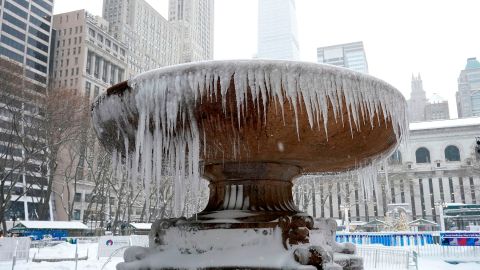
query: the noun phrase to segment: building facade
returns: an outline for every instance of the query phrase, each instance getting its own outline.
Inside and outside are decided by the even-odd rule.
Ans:
[[[53,18],[53,26],[56,31],[56,37],[53,55],[53,68],[51,76],[53,87],[72,91],[81,95],[93,98],[106,90],[109,86],[126,80],[127,60],[127,45],[119,41],[109,34],[109,23],[100,17],[91,15],[84,10],[79,10],[55,15]]]
[[[267,59],[277,59],[296,60],[300,59],[297,24],[295,0],[258,0],[258,48],[257,57]]]
[[[450,119],[448,101],[442,98],[442,97],[437,94],[433,94],[428,100],[428,102],[425,106],[425,121],[439,120],[443,120]]]
[[[179,29],[181,29],[182,33],[181,41],[182,43],[181,57],[180,62],[190,62],[213,59],[214,37],[214,0],[169,0],[169,21]]]
[[[129,52],[127,57],[128,69],[128,78],[145,71],[163,66],[177,64],[182,62],[182,30],[179,26],[173,25],[167,20],[144,0],[103,0],[103,18],[110,23],[110,33],[113,37],[126,44]]]
[[[43,88],[46,88],[48,77],[49,49],[50,51],[51,25],[53,5],[53,0],[24,0],[20,1],[8,0],[0,2],[0,28],[1,26],[0,54],[21,64],[25,67],[25,76]]]
[[[475,58],[468,58],[467,63],[464,70],[461,71],[458,80],[458,90],[456,93],[456,97],[458,116],[460,118],[476,116],[480,116],[480,62]]]
[[[14,217],[21,220],[33,220],[39,218],[36,210],[42,194],[42,189],[48,182],[48,172],[45,166],[45,150],[44,138],[45,134],[39,131],[42,121],[41,108],[36,100],[44,97],[47,90],[51,44],[53,0],[5,0],[0,2],[0,59],[1,63],[0,76],[2,80],[0,88],[0,173],[5,196],[5,192],[12,194],[4,218],[8,220]],[[53,218],[51,203],[49,218]],[[15,126],[20,129],[14,131]]]
[[[317,63],[323,63],[348,68],[359,72],[368,73],[368,65],[364,48],[362,41],[344,44],[335,45],[324,47],[317,48]]]
[[[439,212],[436,206],[445,203],[455,203],[476,204],[480,203],[480,155],[475,155],[476,137],[480,136],[480,118],[468,118],[462,119],[422,122],[410,124],[410,137],[407,143],[400,146],[398,150],[389,158],[388,162],[378,168],[378,183],[373,190],[373,198],[365,199],[355,177],[339,179],[332,182],[332,175],[316,180],[312,193],[312,183],[307,181],[304,187],[307,191],[298,193],[298,186],[293,190],[297,191],[296,198],[307,195],[307,199],[298,199],[298,205],[310,214],[316,217],[331,217],[337,219],[344,219],[344,207],[348,209],[352,221],[373,221],[374,219],[385,220],[389,204],[409,204],[411,208],[411,215],[413,220],[422,218],[439,224]],[[315,198],[315,204],[312,203],[311,197]]]

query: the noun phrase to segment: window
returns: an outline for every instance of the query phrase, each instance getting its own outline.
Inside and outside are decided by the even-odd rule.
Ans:
[[[5,48],[4,47],[0,47],[0,55],[4,55],[11,59],[12,59],[18,62],[23,63],[23,59],[24,59],[22,55],[12,52],[12,51]]]
[[[397,150],[390,156],[389,161],[389,163],[392,164],[400,164],[402,163],[402,159],[401,152]]]
[[[73,220],[80,220],[81,214],[81,210],[77,209],[74,209],[73,216]]]
[[[98,41],[102,43],[103,43],[103,36],[100,34],[98,34],[97,37]]]
[[[430,163],[430,154],[428,149],[424,147],[420,147],[422,148],[418,148],[415,153],[416,159],[416,163]]]
[[[2,25],[2,30],[7,33],[17,38],[22,41],[25,40],[25,34],[19,31],[18,31],[11,27],[5,24]]]
[[[42,62],[47,63],[48,63],[48,57],[40,53],[29,48],[27,48],[27,54],[34,57]]]
[[[96,86],[94,88],[94,97],[97,97],[99,93],[99,88],[100,87]]]
[[[86,96],[87,96],[89,97],[91,93],[91,83],[87,81],[85,85],[85,92]]]
[[[93,29],[89,28],[88,31],[89,29],[89,35],[93,37],[95,37],[95,31]]]
[[[51,16],[41,10],[34,5],[31,5],[31,11],[35,14],[42,18],[44,20],[49,23],[51,22]]]
[[[456,146],[450,145],[446,147],[444,151],[445,155],[445,160],[448,161],[460,161],[460,155],[459,150]]]
[[[104,61],[102,75],[102,80],[105,82],[107,82],[107,71],[109,63]]]
[[[90,53],[88,53],[87,57],[86,70],[87,74],[91,74],[91,66],[92,62],[91,64],[92,54]]]
[[[52,12],[52,4],[50,4],[45,1],[41,0],[35,0],[37,1],[33,1],[37,4],[42,7],[46,10],[50,12]]]
[[[46,53],[48,53],[48,46],[30,37],[28,39],[28,43],[33,46],[45,52]],[[58,55],[58,50],[57,53]]]
[[[2,35],[1,36],[0,41],[5,44],[18,50],[22,52],[23,52],[25,47],[20,43],[6,36]]]
[[[33,16],[29,16],[31,17],[29,19],[31,23],[40,28],[48,32],[50,32],[50,26],[46,23],[40,20]]]
[[[82,194],[77,192],[77,193],[74,194],[74,202],[81,202],[81,199],[82,195],[81,197]]]
[[[48,72],[47,71],[47,67],[36,62],[29,59],[27,59],[27,65],[35,69],[44,73]]]
[[[97,56],[95,58],[94,74],[94,76],[97,78],[99,78],[99,72],[100,62],[100,58],[101,57]]]
[[[26,19],[27,19],[28,15],[29,14],[16,6],[8,2],[4,2],[4,8],[11,11],[12,12],[17,15]]]
[[[31,26],[29,28],[29,33],[30,33],[43,40],[46,42],[50,42],[49,35],[45,34],[42,32],[38,30]]]
[[[5,12],[3,14],[3,18],[7,21],[18,27],[23,29],[24,31],[26,28],[26,23],[12,16]]]

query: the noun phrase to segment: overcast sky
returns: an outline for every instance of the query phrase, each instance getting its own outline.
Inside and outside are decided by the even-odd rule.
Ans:
[[[380,78],[394,85],[408,98],[411,90],[410,85],[412,73],[421,73],[427,98],[434,92],[449,100],[451,118],[456,117],[455,94],[457,90],[457,79],[460,72],[465,66],[467,57],[480,57],[480,0],[361,0],[297,0],[297,15],[301,56],[302,61],[316,61],[316,47],[359,41],[364,42],[370,74]],[[257,0],[215,0],[215,59],[228,59],[251,58],[256,53],[257,43]],[[69,0],[55,0],[55,14],[84,8],[95,15],[102,15],[102,0],[73,1]],[[146,0],[165,17],[167,17],[168,0]]]

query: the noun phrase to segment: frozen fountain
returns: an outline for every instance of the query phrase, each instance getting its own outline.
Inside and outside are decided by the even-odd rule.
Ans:
[[[371,166],[389,155],[405,137],[407,131],[406,104],[402,94],[388,84],[371,76],[336,67],[307,63],[283,61],[249,60],[245,61],[215,61],[192,63],[156,69],[114,86],[96,100],[92,108],[94,125],[98,136],[106,148],[113,153],[114,167],[125,166],[130,180],[149,179],[145,184],[146,191],[167,175],[174,179],[176,207],[181,208],[186,186],[195,188],[202,177],[209,181],[210,195],[206,208],[192,218],[158,220],[152,225],[149,248],[131,248],[125,252],[125,263],[118,264],[117,269],[184,269],[189,268],[222,269],[310,269],[358,269],[363,269],[361,258],[353,256],[354,246],[334,242],[336,223],[332,220],[323,220],[320,226],[321,240],[311,244],[309,234],[314,225],[313,218],[298,210],[293,201],[292,188],[294,179],[306,174],[334,173]],[[361,180],[367,190],[372,179],[367,173]],[[344,259],[342,265],[336,264],[332,258],[334,252]]]

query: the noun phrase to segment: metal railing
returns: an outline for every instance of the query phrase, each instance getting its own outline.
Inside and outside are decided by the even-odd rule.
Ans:
[[[408,269],[410,262],[410,251],[406,250],[386,248],[375,247],[361,246],[357,246],[357,251],[359,256],[363,257],[364,265],[365,269]]]

